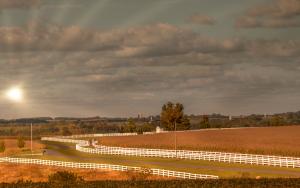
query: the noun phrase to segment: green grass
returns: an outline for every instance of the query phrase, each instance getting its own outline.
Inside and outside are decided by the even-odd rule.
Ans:
[[[59,155],[55,155],[49,156],[50,155],[40,156],[32,156],[35,158],[52,160],[56,160],[78,162],[101,163],[122,165],[131,166],[138,166],[148,168],[156,168],[196,173],[206,174],[217,175],[222,178],[227,178],[240,177],[244,176],[254,178],[258,176],[263,177],[271,178],[284,177],[300,177],[300,169],[286,168],[275,167],[254,165],[231,163],[215,162],[211,161],[195,160],[182,160],[178,159],[158,158],[140,157],[128,156],[108,155],[104,155],[92,154],[81,152],[75,150],[75,145],[71,144],[52,142],[44,142],[48,149],[57,153]]]

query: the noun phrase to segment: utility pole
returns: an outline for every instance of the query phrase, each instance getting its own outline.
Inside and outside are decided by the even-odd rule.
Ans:
[[[175,138],[175,153],[177,159],[177,132],[176,134],[177,128],[177,124],[175,119],[175,132],[174,130]]]
[[[32,128],[32,122],[31,124],[31,153],[32,155],[33,150],[32,137],[33,139]]]

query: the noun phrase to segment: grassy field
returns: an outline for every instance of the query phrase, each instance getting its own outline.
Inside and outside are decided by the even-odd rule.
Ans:
[[[300,169],[285,168],[243,164],[215,162],[196,160],[185,160],[161,158],[136,157],[130,156],[102,155],[92,154],[76,151],[74,144],[51,142],[36,142],[34,145],[35,149],[45,148],[46,152],[44,156],[32,156],[33,158],[54,160],[80,162],[101,163],[131,166],[138,166],[148,168],[156,168],[172,170],[195,173],[216,175],[222,178],[239,178],[243,177],[256,178],[258,177],[277,178],[281,177],[286,178],[300,178]],[[227,151],[240,152],[246,151],[252,153],[262,151],[273,154],[280,150],[289,154],[296,154],[300,149],[298,144],[300,140],[299,136],[300,127],[295,126],[293,127],[255,128],[224,130],[209,130],[178,133],[178,143],[180,148],[185,149],[203,149]],[[53,168],[44,166],[24,165],[17,166],[12,164],[0,163],[0,168],[2,175],[0,172],[0,182],[6,180],[2,178],[8,179],[8,182],[17,180],[17,178],[26,177],[22,179],[32,179],[35,181],[45,181],[48,175],[59,170],[70,170],[79,174],[89,180],[99,180],[104,179],[119,180],[128,179],[132,178],[125,173],[96,171]],[[172,132],[167,134],[147,135],[142,135],[126,137],[113,137],[101,138],[101,143],[109,145],[114,145],[130,147],[172,148],[174,139]],[[7,140],[7,147],[13,149],[18,149],[16,146],[16,140]],[[32,157],[22,155],[22,152],[12,152],[10,156],[15,157]],[[26,142],[27,150],[30,145]],[[5,169],[9,170],[9,173],[5,173]],[[12,165],[12,167],[5,165]]]
[[[177,139],[178,149],[199,150],[233,152],[276,155],[291,156],[300,156],[300,126],[287,126],[283,127],[250,128],[234,129],[210,130],[205,130],[185,132],[177,132]],[[104,137],[99,139],[99,143],[112,146],[131,147],[159,148],[174,149],[174,133],[160,133],[162,134],[115,137]]]
[[[255,165],[235,164],[224,163],[205,161],[187,160],[183,160],[160,158],[133,157],[127,156],[103,155],[92,154],[80,152],[76,151],[74,145],[70,144],[50,142],[43,142],[46,146],[47,150],[46,154],[43,156],[34,156],[34,158],[54,160],[61,160],[66,161],[81,162],[102,163],[123,165],[130,166],[139,166],[147,168],[157,168],[180,171],[205,174],[217,175],[223,178],[233,178],[248,177],[255,178],[259,176],[262,177],[274,178],[279,177],[300,177],[300,169],[285,168],[262,166]]]
[[[0,182],[7,182],[5,183],[15,182],[19,180],[30,180],[34,182],[43,182],[48,180],[48,176],[58,171],[62,171],[67,170],[73,172],[82,177],[87,181],[104,180],[127,180],[132,178],[137,177],[135,173],[131,173],[112,171],[93,170],[83,169],[69,169],[57,167],[53,167],[36,165],[30,165],[10,164],[2,163],[0,166]],[[147,176],[146,179],[149,180],[156,180],[167,179],[161,177],[155,176]]]
[[[1,140],[5,142],[5,146],[6,148],[4,153],[0,153],[0,157],[12,155],[17,154],[25,154],[30,153],[30,149],[31,145],[29,140],[25,141],[25,147],[23,148],[18,148],[17,143],[17,139],[0,139]],[[35,153],[40,152],[42,152],[42,149],[46,146],[39,141],[33,141],[33,150]]]

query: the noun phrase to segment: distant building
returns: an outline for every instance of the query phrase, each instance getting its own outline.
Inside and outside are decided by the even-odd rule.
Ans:
[[[144,118],[142,113],[141,113],[139,114],[138,114],[137,118],[139,119],[143,119]]]
[[[156,133],[160,133],[164,131],[163,128],[162,128],[158,126],[156,128]]]
[[[153,116],[150,116],[149,124],[150,123],[154,122],[153,121]]]

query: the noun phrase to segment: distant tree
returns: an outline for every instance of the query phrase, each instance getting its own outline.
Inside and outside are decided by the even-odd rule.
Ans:
[[[127,122],[127,126],[126,124],[127,128],[126,126],[127,131],[125,132],[131,132],[132,133],[137,131],[136,125],[134,120],[131,118],[129,118]]]
[[[204,115],[200,123],[200,128],[204,129],[209,128],[210,128],[209,117],[206,115]]]
[[[63,136],[68,136],[72,134],[69,129],[68,127],[63,127],[62,132]]]
[[[139,134],[143,134],[143,132],[144,132],[142,127],[137,127],[136,131],[138,135]]]
[[[25,143],[24,138],[20,136],[19,138],[18,136],[17,142],[17,146],[20,148],[24,148],[25,147]]]
[[[147,123],[144,123],[140,125],[136,126],[136,132],[139,134],[143,134],[145,132],[150,132],[155,131],[155,127],[156,129],[155,125],[145,122]]]
[[[53,125],[49,125],[48,129],[46,130],[49,131],[51,133],[55,133],[59,132],[59,128]]]
[[[142,126],[143,132],[148,132],[155,131],[156,127],[154,124],[150,123],[144,123]]]
[[[0,153],[3,153],[5,151],[6,147],[5,146],[5,142],[4,141],[0,141]]]
[[[271,118],[270,123],[272,126],[279,126],[284,124],[284,122],[283,118],[278,115],[275,115]]]
[[[188,116],[184,115],[180,122],[179,124],[178,122],[177,130],[189,130],[191,128],[191,124],[189,119]]]
[[[179,103],[174,104],[171,102],[167,102],[169,103],[164,104],[162,108],[161,115],[161,124],[168,130],[175,130],[175,123],[184,130],[189,128],[190,126],[186,118],[185,121],[184,118],[184,109],[183,105]],[[184,120],[184,124],[185,125],[181,124],[183,121]]]
[[[125,133],[126,131],[124,126],[122,124],[120,127],[120,131],[118,132],[122,133]]]

